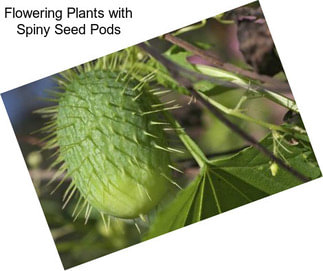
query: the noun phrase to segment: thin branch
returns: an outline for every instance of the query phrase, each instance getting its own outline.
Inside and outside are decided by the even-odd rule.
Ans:
[[[250,147],[250,145],[246,145],[241,147],[233,149],[220,152],[217,152],[206,154],[206,158],[211,159],[217,157],[218,157],[235,154],[249,147]],[[198,165],[194,159],[190,158],[182,158],[184,159],[180,159],[176,160],[176,163],[180,163],[180,164],[184,163],[187,164],[186,167],[191,167],[198,166]]]
[[[219,110],[210,103],[202,98],[200,94],[196,90],[191,87],[187,87],[187,88],[193,96],[203,104],[221,121],[228,127],[247,141],[254,147],[267,156],[274,162],[276,162],[279,166],[283,168],[302,181],[305,182],[309,181],[310,179],[299,172],[287,164],[281,159],[277,157],[270,151],[258,142],[255,138],[248,134],[238,126],[236,125],[223,115],[220,110]]]
[[[173,66],[171,63],[168,63],[168,68],[173,70],[173,72],[179,72],[191,77],[191,79],[201,80],[205,80],[213,83],[217,85],[224,86],[230,88],[243,88],[249,90],[255,91],[261,93],[265,97],[274,102],[284,107],[294,111],[298,112],[297,106],[294,101],[290,99],[275,91],[269,90],[261,86],[253,84],[248,84],[242,85],[235,82],[227,81],[220,79],[215,78],[212,76],[204,74],[191,70],[185,69],[178,65]],[[164,60],[156,56],[156,59],[165,66]]]
[[[224,151],[220,152],[216,152],[212,153],[206,155],[207,158],[215,158],[213,157],[228,155],[235,154],[251,146],[249,145],[244,145],[244,146],[234,149]]]
[[[199,56],[207,61],[214,66],[230,72],[263,82],[268,84],[267,87],[268,89],[283,92],[290,92],[290,88],[288,83],[282,82],[273,78],[269,76],[259,74],[255,72],[243,69],[234,65],[222,61],[215,55],[210,52],[208,52],[197,47],[178,37],[176,37],[170,34],[164,34],[164,39],[178,46]]]
[[[263,121],[249,116],[240,112],[240,110],[232,109],[225,106],[217,102],[206,95],[204,94],[199,94],[201,95],[203,99],[208,100],[213,106],[217,108],[224,113],[228,115],[230,115],[243,120],[251,122],[268,129],[271,130],[279,131],[292,134],[296,132],[292,130],[293,129],[283,127],[275,124],[269,123]]]
[[[281,159],[277,157],[270,151],[258,142],[255,138],[248,134],[238,126],[225,117],[220,110],[215,107],[209,102],[202,97],[193,87],[192,82],[187,78],[180,75],[181,71],[185,71],[186,69],[169,60],[163,56],[153,48],[146,44],[142,43],[137,45],[142,49],[148,53],[166,67],[175,80],[182,86],[186,88],[191,94],[194,97],[202,103],[206,107],[222,122],[230,129],[252,145],[254,147],[273,161],[300,180],[307,183],[310,179],[299,172],[287,164]]]

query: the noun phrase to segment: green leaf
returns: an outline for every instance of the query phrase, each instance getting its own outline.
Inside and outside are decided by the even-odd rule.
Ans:
[[[295,186],[301,184],[302,182],[289,173],[279,167],[274,177],[270,169],[271,165],[269,158],[261,153],[253,147],[249,147],[235,155],[225,159],[217,160],[213,160],[203,166],[198,177],[194,180],[183,190],[178,193],[174,200],[164,207],[156,216],[145,239],[149,239],[168,232],[243,205]],[[279,151],[289,164],[303,174],[313,179],[319,177],[321,173],[311,149],[301,143],[297,145],[285,146]],[[273,139],[270,134],[261,142],[267,149],[273,149]]]
[[[246,183],[240,182],[239,178],[232,176],[224,171],[216,169],[216,167],[210,165],[202,168],[199,176],[186,188],[178,193],[177,197],[157,215],[154,222],[151,226],[149,233],[145,237],[146,240],[168,232],[178,229],[182,227],[223,212],[269,195],[259,190],[254,188]]]
[[[181,51],[174,53],[173,52],[174,49],[170,50],[172,51],[168,51],[164,53],[165,57],[183,67],[189,70],[195,70],[194,67],[194,65],[187,61],[187,57],[191,56],[192,54],[191,52],[185,51]]]
[[[229,173],[233,176],[238,178],[242,181],[249,184],[265,193],[272,194],[282,191],[302,183],[302,182],[286,171],[280,168],[279,167],[277,175],[273,177],[270,170],[270,164],[271,162],[268,157],[261,153],[253,147],[250,147],[227,159],[211,161],[213,165]],[[286,159],[287,163],[304,175],[312,179],[319,177],[321,173],[312,150],[305,142],[300,142],[296,145],[291,145],[289,146],[281,142],[287,150],[280,148],[281,158]],[[273,150],[273,139],[271,135],[265,138],[261,143],[269,150]]]
[[[162,234],[182,227],[185,225],[193,200],[202,178],[200,176],[195,180],[183,190],[178,193],[176,198],[165,208],[161,210],[155,219],[154,224],[152,224],[149,232],[145,239],[149,239]]]

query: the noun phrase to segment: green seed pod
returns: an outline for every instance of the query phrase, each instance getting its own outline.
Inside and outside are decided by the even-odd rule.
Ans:
[[[71,177],[72,182],[65,194],[66,203],[68,202],[75,192],[79,191],[81,196],[77,206],[86,206],[86,216],[88,216],[92,207],[101,213],[121,218],[135,218],[148,212],[157,205],[166,192],[169,184],[170,168],[169,150],[164,132],[156,123],[160,123],[160,116],[155,108],[160,106],[153,95],[146,89],[138,88],[137,82],[108,69],[87,69],[70,72],[67,79],[60,82],[64,91],[59,94],[58,104],[57,108],[47,108],[43,112],[54,112],[53,120],[46,129],[50,130],[54,136],[47,144],[48,148],[59,147],[59,155],[56,164],[63,162],[62,171],[67,171],[65,178]],[[81,198],[85,203],[80,204]]]

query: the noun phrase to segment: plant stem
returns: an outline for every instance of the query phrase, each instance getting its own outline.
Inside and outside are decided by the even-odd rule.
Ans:
[[[232,122],[222,114],[220,110],[212,105],[212,104],[203,98],[196,90],[189,86],[185,87],[190,91],[193,96],[203,104],[221,121],[228,127],[247,141],[254,147],[267,156],[274,162],[276,162],[279,166],[283,168],[303,182],[309,181],[309,178],[305,176],[290,166],[286,164],[283,160],[276,156],[262,145],[254,138]]]
[[[176,37],[170,34],[164,34],[164,39],[176,45],[201,57],[213,65],[224,70],[240,75],[245,76],[254,80],[258,80],[262,82],[270,84],[269,88],[275,90],[279,90],[280,92],[287,91],[289,92],[290,90],[288,83],[282,82],[265,75],[261,75],[257,73],[240,68],[229,63],[226,63],[222,61],[215,55],[211,53],[201,49],[197,47],[178,37]]]
[[[190,152],[197,163],[201,168],[207,163],[209,162],[207,158],[199,147],[190,137],[184,130],[178,122],[171,116],[169,112],[165,111],[164,110],[164,114],[167,120],[170,122],[174,129],[176,133],[189,152]]]
[[[185,77],[180,75],[180,70],[184,68],[171,61],[163,56],[153,48],[143,43],[138,45],[141,48],[147,52],[165,66],[173,77],[179,84],[187,89],[191,94],[194,97],[198,100],[205,106],[222,122],[234,132],[244,139],[266,156],[290,173],[303,182],[311,180],[290,166],[286,164],[283,160],[276,156],[262,145],[254,138],[248,134],[238,126],[232,122],[226,117],[222,113],[219,109],[215,107],[208,101],[203,98],[200,93],[195,90],[191,81]]]
[[[229,73],[235,80],[233,81],[238,87],[261,94],[264,97],[278,104],[296,112],[298,112],[298,109],[296,104],[295,101],[283,95],[267,89],[261,86],[256,85],[248,83],[246,80],[241,78],[236,75]],[[217,71],[221,69],[204,65],[196,65],[194,66],[198,69],[197,70],[206,75],[216,77]]]
[[[292,134],[293,132],[288,129],[281,126],[265,122],[261,120],[256,119],[242,113],[235,109],[231,109],[210,98],[204,94],[200,92],[199,93],[202,98],[206,100],[214,106],[220,110],[228,115],[230,115],[247,121],[255,123],[270,130],[275,130],[283,132]]]
[[[226,151],[210,153],[205,155],[207,157],[205,158],[211,159],[211,160],[221,156],[230,155],[235,154],[249,147],[250,147],[250,145],[246,145],[235,149],[227,150]],[[182,158],[184,159],[179,159],[175,161],[178,163],[188,163],[190,168],[191,167],[198,165],[198,164],[194,163],[194,160],[191,158]]]

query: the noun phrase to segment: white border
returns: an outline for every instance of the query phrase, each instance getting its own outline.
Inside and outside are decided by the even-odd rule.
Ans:
[[[177,270],[322,270],[323,266],[321,255],[323,240],[322,198],[323,185],[320,179],[239,208],[207,220],[76,267],[70,270]],[[36,39],[27,41],[12,35],[10,26],[0,18],[2,43],[0,54],[1,92],[21,85],[136,43],[199,20],[238,6],[249,1],[170,1],[101,1],[94,0],[88,1],[88,6],[100,5],[131,6],[138,17],[125,24],[126,33],[122,37],[105,40],[106,45],[102,46],[103,40],[52,39],[44,40]],[[0,106],[0,202],[1,210],[0,239],[1,257],[0,266],[1,270],[63,270],[61,263],[12,129],[1,101]],[[322,167],[323,155],[322,104],[323,92],[320,82],[322,74],[321,10],[320,1],[310,0],[305,2],[288,0],[282,1],[262,0],[262,6],[308,132],[318,160]],[[5,4],[21,3],[26,6],[36,6],[44,1],[14,1],[2,0],[0,6],[0,17]],[[55,5],[66,3],[75,5],[83,1],[61,1],[55,1]]]

